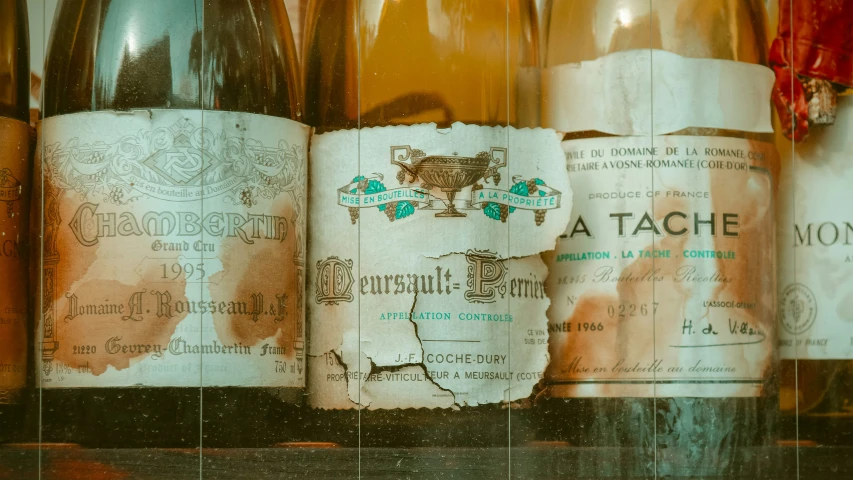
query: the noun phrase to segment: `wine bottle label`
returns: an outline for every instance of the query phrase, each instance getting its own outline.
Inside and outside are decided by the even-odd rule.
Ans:
[[[550,397],[626,396],[711,397],[761,395],[771,364],[775,332],[774,274],[774,216],[770,167],[776,162],[774,145],[735,138],[688,136],[663,136],[642,138],[614,137],[564,141],[563,146],[576,201],[570,223],[554,254],[546,287],[553,301],[548,312],[551,361],[545,376]]]
[[[773,133],[770,111],[767,104],[774,81],[774,73],[767,67],[735,61],[701,58],[687,58],[664,50],[644,49],[612,53],[591,61],[561,65],[547,69],[543,74],[543,115],[547,125],[564,132],[596,131],[617,135],[661,135],[692,127],[719,128],[741,131]]]
[[[19,121],[0,117],[0,283],[0,380],[0,404],[16,403],[21,389],[25,386],[27,371],[27,250],[26,246],[31,168],[29,160],[29,125]]]
[[[308,402],[316,408],[370,408],[449,407],[503,402],[528,397],[547,364],[546,310],[549,302],[543,287],[548,272],[538,253],[554,248],[556,238],[567,228],[572,197],[558,136],[553,130],[474,126],[457,123],[444,130],[430,124],[340,131],[313,136],[311,150],[311,218],[308,285],[310,344]]]
[[[853,246],[853,217],[850,206],[853,201],[853,166],[850,161],[852,152],[849,133],[853,127],[853,97],[839,97],[836,124],[822,132],[815,133],[803,143],[797,145],[792,156],[789,145],[783,154],[779,209],[779,314],[780,326],[779,337],[780,357],[787,359],[853,359]]]
[[[42,126],[44,194],[43,303],[38,343],[43,387],[198,386],[244,386],[299,387],[304,385],[304,315],[305,195],[308,128],[292,120],[242,113],[187,110],[152,110],[148,111],[84,113],[47,118]]]

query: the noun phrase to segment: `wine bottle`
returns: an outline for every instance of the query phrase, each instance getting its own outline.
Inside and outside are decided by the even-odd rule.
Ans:
[[[767,63],[766,15],[762,0],[594,1],[554,0],[543,81],[543,124],[565,133],[563,147],[577,201],[569,225],[550,260],[547,286],[552,302],[548,313],[551,359],[537,404],[541,408],[542,438],[584,446],[632,447],[631,461],[614,463],[613,468],[628,468],[621,475],[699,476],[745,474],[758,467],[747,447],[768,445],[773,439],[775,333],[773,175],[779,163],[773,142],[769,98],[773,77]]]
[[[780,139],[781,173],[778,216],[779,261],[779,283],[780,407],[782,414],[782,440],[787,443],[796,442],[800,445],[853,445],[853,351],[849,323],[851,295],[849,240],[853,232],[846,202],[852,173],[848,166],[851,147],[848,133],[853,121],[853,72],[844,66],[853,51],[851,47],[853,18],[850,14],[853,2],[847,0],[840,2],[773,2],[778,14],[778,29],[771,47],[771,64],[777,75],[773,101],[783,122],[781,131],[790,139]]]
[[[807,138],[791,147],[791,141],[784,142],[785,148],[780,147],[782,169],[778,215],[779,259],[780,353],[780,405],[783,416],[782,439],[826,445],[851,444],[853,437],[853,334],[849,326],[850,307],[853,297],[849,265],[853,260],[848,250],[853,237],[853,225],[845,202],[853,172],[848,166],[851,147],[848,133],[853,124],[853,99],[849,96],[839,96],[833,125],[811,127]]]
[[[0,212],[0,278],[2,282],[0,289],[0,443],[17,440],[22,433],[23,403],[28,377],[28,357],[27,250],[31,166],[30,157],[29,95],[29,42],[27,9],[25,0],[1,0],[0,5],[0,200],[3,208]]]
[[[438,446],[506,445],[527,439],[522,419],[524,406],[547,363],[545,268],[538,254],[551,248],[568,220],[571,195],[557,136],[550,130],[535,128],[538,120],[537,35],[534,4],[530,1],[316,0],[308,2],[304,55],[307,123],[315,128],[311,149],[308,303],[310,339],[308,403],[312,410],[312,428],[322,440],[351,445]]]
[[[42,393],[42,440],[72,442],[93,446],[225,447],[258,446],[297,438],[299,421],[296,406],[304,387],[304,314],[305,196],[308,129],[301,122],[301,89],[287,14],[281,0],[101,0],[59,3],[45,67],[40,163],[44,180],[42,302],[38,338]]]

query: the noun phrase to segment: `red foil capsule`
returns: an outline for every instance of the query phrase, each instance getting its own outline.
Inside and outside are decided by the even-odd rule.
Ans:
[[[825,110],[820,104],[823,93],[828,94],[834,98],[834,92],[824,92],[826,88],[820,81],[831,82],[835,88],[853,87],[853,0],[779,0],[779,13],[778,34],[771,47],[770,63],[776,74],[773,96],[773,101],[781,119],[785,136],[799,142],[807,136],[810,123],[831,123],[831,119],[825,119]],[[810,100],[812,113],[810,117]]]

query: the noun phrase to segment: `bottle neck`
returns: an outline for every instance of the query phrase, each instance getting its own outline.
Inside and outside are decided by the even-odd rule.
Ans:
[[[91,111],[154,109],[210,110],[250,113],[301,120],[300,97],[295,51],[283,2],[274,0],[243,2],[224,0],[203,1],[199,0],[113,0],[109,2],[64,2],[56,17],[46,64],[43,112],[45,117]]]
[[[0,117],[10,118],[29,123],[29,81],[30,75],[29,56],[28,20],[25,0],[17,0],[0,2]]]

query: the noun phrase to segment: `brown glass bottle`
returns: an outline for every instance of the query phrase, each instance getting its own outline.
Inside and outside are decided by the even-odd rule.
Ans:
[[[551,284],[551,364],[544,380],[545,389],[537,399],[542,440],[562,440],[576,446],[623,447],[628,460],[615,467],[624,475],[700,476],[766,472],[745,449],[773,444],[776,422],[773,407],[776,395],[772,334],[765,340],[768,368],[758,375],[753,396],[721,396],[706,389],[702,395],[691,395],[688,384],[695,379],[673,377],[672,370],[658,369],[653,363],[667,358],[692,331],[687,325],[688,309],[671,308],[666,302],[677,304],[681,287],[666,283],[671,273],[665,259],[645,263],[626,259],[636,252],[612,253],[621,260],[590,262],[584,256],[555,273],[556,263],[550,263],[552,278],[564,278]],[[682,57],[730,60],[761,65],[767,64],[766,15],[762,1],[594,1],[553,0],[545,69],[597,60],[605,56],[645,51],[648,59],[674,53]],[[608,258],[617,232],[605,229],[607,217],[630,211],[637,216],[629,200],[598,205],[590,194],[589,199],[576,197],[572,222],[563,243],[586,238],[574,215],[580,210],[604,255],[592,259]],[[667,133],[693,143],[699,137],[726,137],[772,143],[772,134],[709,128],[675,128],[660,134],[654,128],[632,134],[644,139],[636,145],[661,147],[654,155],[663,158]],[[658,125],[657,118],[678,110],[686,99],[651,97],[652,110],[622,111],[625,115],[647,115],[654,109],[649,125]],[[565,135],[566,142],[599,139],[598,147],[624,145],[614,131],[580,130]],[[672,253],[672,258],[680,258],[678,231],[669,230],[663,235],[645,233],[652,250]],[[688,186],[665,182],[647,170],[631,170],[621,180],[648,174],[643,190],[677,190]],[[618,264],[622,276],[613,293],[603,288],[593,269]],[[764,254],[756,268],[762,271],[751,279],[772,291],[774,257]],[[636,90],[645,93],[653,83],[665,81],[665,70],[654,68],[646,78],[637,77]],[[599,93],[604,104],[637,105],[632,98],[604,90]],[[772,332],[773,302],[763,301],[758,321]],[[618,371],[620,366],[649,368],[612,383],[610,373]],[[675,208],[661,200],[644,204],[652,218],[664,219],[655,208]],[[601,378],[578,366],[585,363],[603,369]],[[566,90],[563,98],[590,96],[590,92]],[[554,81],[543,94],[547,105],[552,89],[565,88]],[[624,245],[639,237],[636,230],[624,234]],[[549,115],[542,115],[545,126],[562,129],[548,121]],[[658,282],[646,292],[636,285]],[[571,157],[580,165],[589,161],[588,157]],[[589,114],[571,110],[564,118]],[[712,90],[694,92],[699,97],[714,94]],[[659,393],[679,389],[678,397]],[[642,351],[643,341],[657,346]],[[768,204],[772,194],[767,187],[764,198]],[[668,344],[654,338],[667,334]],[[624,249],[645,249],[640,243]],[[604,336],[612,328],[619,333]],[[581,334],[585,340],[571,340]],[[767,169],[777,168],[769,161]]]
[[[232,153],[240,157],[243,139],[255,135],[250,126],[240,130],[240,123],[273,118],[301,121],[301,92],[289,22],[283,2],[274,0],[99,0],[62,2],[57,10],[46,61],[42,106],[43,123],[69,115],[116,113],[116,123],[124,121],[121,112],[147,112],[151,118],[179,110],[185,119],[166,128],[194,128],[227,112],[250,114],[213,130],[195,130],[201,144],[175,133],[174,142],[182,142],[184,150],[166,150],[177,163],[167,164],[141,157],[140,164],[162,167],[160,173],[172,179],[151,191],[180,184],[189,188],[203,184],[202,174],[222,164],[225,153],[213,150],[220,128],[222,137],[238,132]],[[61,312],[52,312],[50,301],[40,306],[46,322],[71,318],[89,322],[118,330],[109,343],[90,341],[83,332],[75,338],[55,336],[42,325],[38,342],[42,368],[41,426],[43,442],[70,442],[99,447],[135,447],[262,446],[297,438],[301,387],[243,386],[246,373],[224,361],[218,363],[233,373],[210,384],[199,373],[224,352],[248,352],[246,345],[259,350],[261,345],[235,338],[232,343],[205,340],[205,326],[189,326],[174,349],[192,358],[187,374],[168,380],[117,381],[88,379],[86,387],[56,387],[45,382],[72,368],[86,371],[98,362],[98,353],[127,352],[119,337],[131,337],[136,326],[156,321],[152,309],[137,309],[138,315],[96,317],[97,310],[80,310],[75,303]],[[208,278],[203,271],[228,260],[219,254],[221,246],[207,249],[203,232],[199,240],[186,241],[196,260],[179,264],[174,271],[164,262],[162,282],[176,280],[188,292],[191,268],[201,279],[199,288],[210,289],[210,304],[168,304],[191,311],[186,317],[213,312],[224,316],[227,305],[218,301],[235,301],[237,293],[216,291],[216,279]],[[60,219],[53,185],[45,190],[42,290],[62,301],[80,292],[54,293],[53,275],[77,275],[62,271],[59,250],[75,240],[71,231],[63,230],[72,218]],[[296,293],[289,296],[286,309],[290,319],[273,325],[271,317],[242,317],[230,328],[237,330],[263,324],[298,343],[303,339]],[[190,204],[176,201],[164,210],[187,210],[185,219],[217,211],[218,200],[199,190],[200,201]],[[132,180],[113,190],[115,206],[140,205],[150,196],[135,190]],[[147,331],[160,340],[148,343],[169,353],[177,327],[153,325]],[[56,353],[73,341],[82,344],[71,353],[96,353],[75,365],[63,364]],[[253,276],[267,276],[267,267],[256,265],[241,273],[234,264],[228,272],[250,281]],[[258,204],[248,186],[238,197],[248,209]],[[137,269],[119,254],[111,266],[116,271]],[[119,371],[147,358],[138,354],[126,362],[103,369]],[[153,282],[139,286],[144,295],[166,289]],[[141,224],[129,238],[142,237],[155,229]],[[209,350],[177,350],[200,340]],[[249,252],[238,244],[228,255],[239,258]],[[162,248],[156,236],[147,243],[155,252]],[[272,313],[265,301],[255,312]],[[268,265],[280,261],[265,250]],[[118,296],[107,287],[103,296]],[[264,159],[264,150],[251,158]],[[198,233],[202,229],[194,227],[185,231]],[[100,238],[101,244],[117,240]],[[117,181],[107,173],[106,181]],[[250,210],[250,214],[272,214]],[[295,270],[286,277],[296,279]]]
[[[4,207],[0,213],[0,230],[2,237],[0,252],[0,275],[3,283],[0,289],[0,376],[0,443],[21,440],[25,405],[32,394],[30,373],[31,351],[28,347],[29,320],[27,298],[27,249],[31,164],[29,113],[29,53],[28,20],[26,2],[22,0],[3,0],[0,4],[0,188]]]
[[[853,374],[850,360],[825,360],[790,359],[782,360],[780,369],[782,422],[781,440],[798,441],[802,446],[814,445],[850,445],[853,441]]]
[[[367,133],[372,127],[407,126],[431,123],[445,129],[455,122],[483,126],[536,126],[538,105],[536,82],[522,86],[520,72],[537,67],[538,60],[535,5],[527,0],[492,1],[372,0],[310,0],[307,9],[303,54],[306,100],[306,122],[317,130],[315,135],[354,129]],[[349,404],[348,408],[322,407],[311,410],[311,430],[316,439],[355,446],[505,446],[529,439],[524,420],[528,412],[498,404],[444,408],[426,408],[429,398],[414,399],[406,406],[371,408],[349,402],[345,396],[337,399]],[[312,339],[327,335],[325,326],[335,320],[320,318],[316,311],[320,309],[309,286],[309,322]],[[403,371],[395,367],[379,367],[371,371],[378,376]],[[339,360],[330,351],[317,357],[337,367]],[[377,348],[391,352],[397,346],[383,343]],[[341,233],[341,241],[352,241],[352,234]],[[325,382],[325,378],[311,378],[309,385]],[[312,171],[317,168],[318,157],[312,155]],[[319,220],[315,219],[311,228],[321,228]],[[361,312],[365,318],[379,312]],[[370,264],[372,260],[361,258],[362,265]],[[362,232],[361,241],[372,241]],[[397,185],[392,177],[385,184]]]

